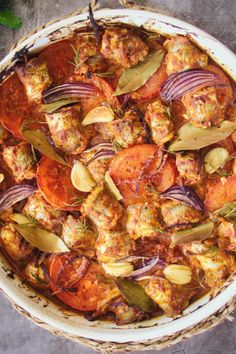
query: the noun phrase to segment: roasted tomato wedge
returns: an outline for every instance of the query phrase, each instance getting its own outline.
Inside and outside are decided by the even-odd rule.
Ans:
[[[148,196],[148,185],[153,184],[160,191],[162,191],[174,184],[177,173],[176,167],[174,161],[167,159],[163,164],[163,153],[156,145],[142,144],[143,145],[138,145],[125,149],[118,153],[111,163],[109,171],[112,178],[123,196],[125,203],[129,204],[141,201],[144,198]]]
[[[22,123],[26,120],[30,120],[32,122],[29,127],[36,128],[40,126],[37,121],[44,120],[44,114],[38,112],[38,108],[35,104],[30,104],[26,95],[25,90],[23,85],[16,74],[13,74],[10,78],[5,81],[0,87],[0,95],[1,99],[0,104],[0,121],[6,129],[10,131],[14,137],[21,139],[25,139],[21,133],[21,127]]]
[[[228,203],[232,202],[236,200],[236,175],[232,176],[231,176],[226,179],[221,179],[218,183],[212,184],[214,185],[210,187],[206,196],[205,202],[205,206],[206,208],[209,212],[213,212],[222,207],[227,203]]]
[[[70,261],[74,257],[73,253],[68,253],[60,255],[53,255],[50,260],[49,267],[49,273],[51,280],[51,287],[53,291],[60,300],[67,305],[75,309],[82,311],[99,311],[99,305],[107,296],[108,298],[111,288],[108,284],[102,283],[98,278],[98,274],[102,275],[103,273],[101,266],[93,262],[90,264],[88,269],[85,274],[77,283],[73,284],[73,289],[66,289],[62,290],[59,285],[59,277],[66,279],[66,278],[71,279],[72,273],[72,269],[68,267],[64,268]],[[65,274],[66,271],[70,272],[70,274]]]
[[[58,84],[62,83],[73,74],[74,70],[74,64],[73,66],[74,59],[73,42],[69,40],[64,40],[53,44],[42,50],[39,56],[42,60],[46,62],[48,67],[49,73],[52,78],[54,84]]]
[[[75,189],[71,182],[70,176],[71,172],[71,168],[69,166],[63,165],[49,158],[44,156],[40,161],[38,165],[37,176],[37,181],[39,189],[41,190],[46,200],[54,207],[58,209],[67,211],[80,209],[80,202],[83,198],[85,194]]]
[[[154,182],[159,192],[163,192],[175,184],[179,174],[178,173],[174,159],[170,157],[168,157],[162,168],[160,170]]]
[[[164,64],[162,64],[160,68],[156,71],[146,83],[146,84],[131,94],[132,99],[139,101],[140,100],[149,100],[154,98],[159,94],[160,90],[162,84],[168,76],[166,72],[166,68]]]

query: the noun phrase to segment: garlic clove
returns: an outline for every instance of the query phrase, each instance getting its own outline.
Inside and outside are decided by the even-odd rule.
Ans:
[[[74,164],[73,168],[72,166],[71,177],[71,181],[74,187],[78,190],[82,192],[90,192],[96,184],[95,180],[93,178],[88,170],[81,161],[76,161]]]
[[[192,272],[190,268],[190,267],[184,265],[172,264],[165,268],[163,272],[167,280],[174,284],[183,285],[188,283],[191,282],[192,276]]]
[[[113,121],[115,117],[114,112],[110,107],[106,106],[99,106],[97,107],[96,107],[90,111],[88,113],[85,117],[82,122],[82,125],[85,126],[96,123],[109,122]]]
[[[107,171],[104,178],[105,178],[105,181],[106,185],[110,191],[118,201],[119,201],[124,198],[123,197],[118,189],[115,184],[108,171]]]
[[[110,263],[102,263],[102,266],[106,273],[112,276],[118,277],[122,276],[126,276],[130,274],[133,270],[134,268],[132,264],[127,262],[120,262],[118,263],[112,262]]]

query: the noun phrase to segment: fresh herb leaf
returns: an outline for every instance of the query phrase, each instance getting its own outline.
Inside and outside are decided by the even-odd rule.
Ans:
[[[181,127],[178,132],[178,137],[169,147],[169,151],[193,150],[197,150],[210,145],[218,142],[225,139],[230,135],[231,135],[236,128],[236,122],[227,121],[223,121],[219,127],[212,127],[207,129],[196,127],[191,124],[186,124]]]
[[[0,24],[8,27],[13,29],[17,29],[21,27],[22,26],[22,22],[20,18],[12,13],[12,12],[8,10],[5,10],[0,12]]]
[[[207,238],[211,237],[212,234],[214,229],[214,224],[213,222],[209,222],[190,229],[178,231],[174,233],[171,237],[171,240],[174,245],[183,243],[187,243],[192,242],[198,240],[203,240]]]
[[[100,72],[98,73],[94,73],[94,75],[102,78],[105,77],[110,77],[114,76],[114,73],[112,72]]]
[[[152,299],[148,296],[142,286],[139,285],[139,284],[129,280],[125,279],[118,278],[113,280],[119,290],[130,304],[136,306],[145,312],[148,312],[154,309],[155,309],[156,306]]]
[[[236,218],[236,202],[231,202],[226,204],[221,208],[215,211],[214,214],[215,214],[222,217],[227,218],[232,220]]]
[[[164,52],[162,50],[158,50],[148,55],[142,62],[141,62],[136,65],[129,68],[125,69],[120,78],[114,95],[119,95],[135,91],[144,85],[153,74],[157,71],[161,64],[164,56]]]
[[[53,147],[48,140],[46,135],[42,130],[36,129],[28,129],[22,126],[21,130],[22,134],[30,144],[32,144],[34,148],[41,152],[41,154],[47,156],[60,163],[65,165],[69,164],[60,156],[56,152]]]
[[[11,219],[17,223],[13,226],[23,237],[23,238],[33,246],[44,252],[48,253],[69,252],[69,249],[60,237],[38,226],[30,219],[21,214],[12,214]]]
[[[71,104],[79,102],[78,101],[78,99],[64,99],[66,100],[61,100],[57,101],[47,104],[42,104],[39,109],[39,112],[50,113],[52,113],[56,111],[60,108]]]

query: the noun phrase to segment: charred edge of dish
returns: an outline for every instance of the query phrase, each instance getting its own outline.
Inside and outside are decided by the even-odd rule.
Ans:
[[[20,64],[24,63],[26,58],[29,54],[29,50],[33,45],[32,43],[31,45],[27,45],[22,48],[15,53],[11,60],[10,64],[8,64],[8,67],[7,67],[0,72],[0,85],[4,80],[7,76],[8,76],[14,71],[14,67],[18,64]]]

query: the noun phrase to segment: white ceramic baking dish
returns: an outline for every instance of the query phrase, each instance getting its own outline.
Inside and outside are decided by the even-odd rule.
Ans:
[[[0,255],[0,285],[5,294],[23,311],[30,317],[34,318],[38,323],[56,331],[62,332],[70,337],[80,337],[89,338],[93,340],[113,342],[118,343],[146,341],[171,336],[198,324],[214,314],[234,297],[236,293],[236,279],[231,279],[218,293],[214,298],[206,296],[190,306],[184,311],[183,316],[175,319],[165,317],[165,316],[130,325],[119,327],[112,323],[98,321],[90,322],[79,315],[61,308],[33,290],[10,272],[10,267],[2,255]],[[169,35],[180,34],[187,34],[201,47],[220,65],[225,69],[232,78],[236,79],[236,56],[226,47],[210,35],[191,25],[178,19],[147,11],[120,9],[114,10],[104,9],[95,12],[95,18],[105,23],[121,23],[139,26]],[[81,14],[61,20],[41,29],[20,42],[0,63],[0,75],[5,76],[7,72],[14,64],[19,54],[28,49],[30,53],[35,52],[52,42],[70,36],[73,31],[88,24],[87,14]]]

